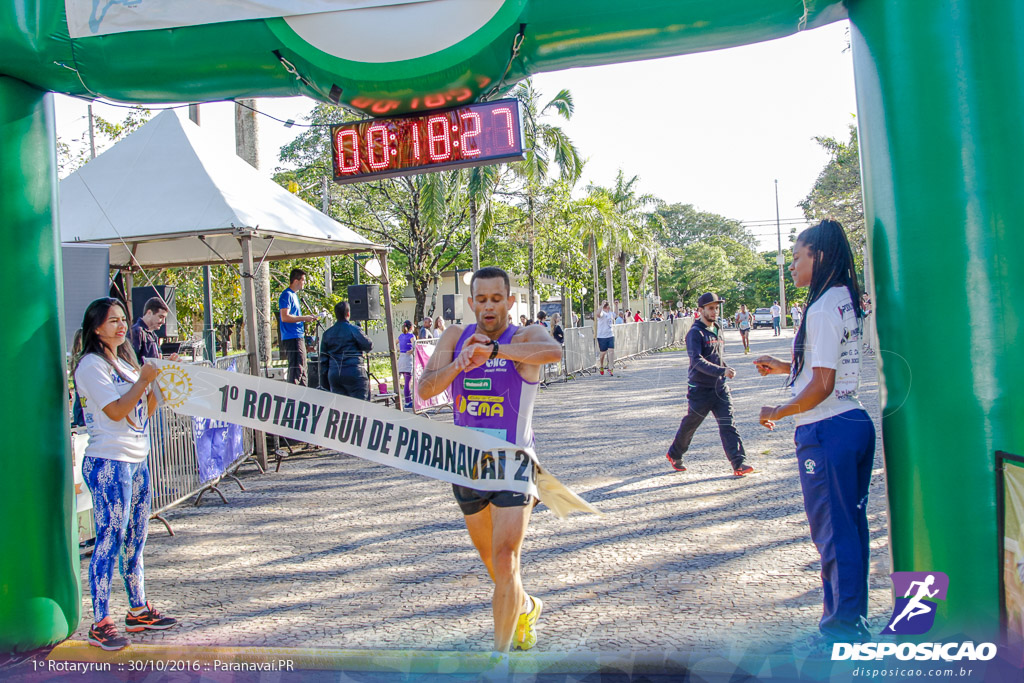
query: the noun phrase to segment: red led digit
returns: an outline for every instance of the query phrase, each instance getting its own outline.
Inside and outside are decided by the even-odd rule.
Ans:
[[[437,115],[429,118],[427,124],[428,151],[431,161],[437,162],[449,160],[451,157],[451,140],[449,128],[449,118],[445,115]],[[440,123],[440,134],[434,133]],[[441,148],[439,151],[436,144],[441,142]]]
[[[366,134],[366,141],[368,161],[369,165],[372,170],[381,170],[389,166],[390,152],[387,141],[387,126],[380,124],[376,124],[368,128]],[[374,140],[375,134],[378,134],[382,157],[379,161],[376,154],[377,146]]]
[[[419,127],[419,123],[414,123],[411,127],[412,142],[413,154],[415,161],[419,162],[421,158]]]
[[[336,137],[336,144],[338,151],[339,169],[341,173],[353,173],[358,172],[359,166],[359,141],[357,133],[351,129],[344,129],[339,131]],[[346,138],[348,138],[351,149],[351,163],[347,163],[346,144]]]
[[[492,114],[495,116],[501,116],[505,118],[505,124],[507,132],[507,145],[510,149],[514,147],[513,121],[514,121],[512,111],[510,107],[501,107],[493,110]]]
[[[463,130],[460,136],[460,140],[463,158],[472,158],[480,155],[481,151],[477,146],[477,141],[473,140],[473,145],[468,144],[469,141],[479,135],[481,131],[481,122],[479,114],[472,112],[460,113],[460,120]]]

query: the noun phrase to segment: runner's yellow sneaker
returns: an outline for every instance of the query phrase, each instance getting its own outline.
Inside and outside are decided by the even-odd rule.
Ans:
[[[512,645],[513,649],[528,650],[532,648],[537,643],[536,625],[543,607],[542,599],[528,596],[533,602],[533,608],[528,612],[519,615],[518,622],[514,633]]]

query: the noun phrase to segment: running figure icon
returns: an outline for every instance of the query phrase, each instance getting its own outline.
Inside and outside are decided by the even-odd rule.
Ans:
[[[905,617],[908,621],[914,617],[932,612],[935,609],[933,605],[923,603],[922,600],[926,598],[933,598],[941,591],[937,588],[933,591],[928,590],[935,582],[934,574],[929,574],[924,580],[911,582],[903,597],[907,598],[917,585],[917,592],[907,603],[901,613],[889,623],[885,630],[895,633],[895,624]]]

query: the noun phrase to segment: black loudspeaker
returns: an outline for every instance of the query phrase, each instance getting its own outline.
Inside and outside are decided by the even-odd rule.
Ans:
[[[328,390],[326,376],[321,383],[319,369],[319,355],[310,355],[307,359],[307,387],[319,389]]]
[[[381,316],[379,300],[379,285],[360,285],[348,285],[348,301],[350,308],[350,321],[380,320]]]
[[[442,318],[449,321],[453,321],[456,319],[455,310],[455,294],[442,294]]]
[[[178,322],[176,312],[175,295],[176,287],[165,285],[158,285],[154,287],[132,287],[132,322],[143,316],[146,301],[158,295],[168,304],[169,312],[165,324],[155,331],[159,338],[178,337]]]
[[[81,326],[85,310],[92,301],[109,295],[109,245],[62,244],[62,258],[65,334],[66,348],[70,350],[75,332]]]

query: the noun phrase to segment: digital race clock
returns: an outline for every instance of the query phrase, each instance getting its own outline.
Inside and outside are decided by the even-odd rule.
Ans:
[[[522,124],[519,101],[513,98],[407,115],[331,125],[331,134],[335,182],[340,184],[471,166],[524,160]]]

